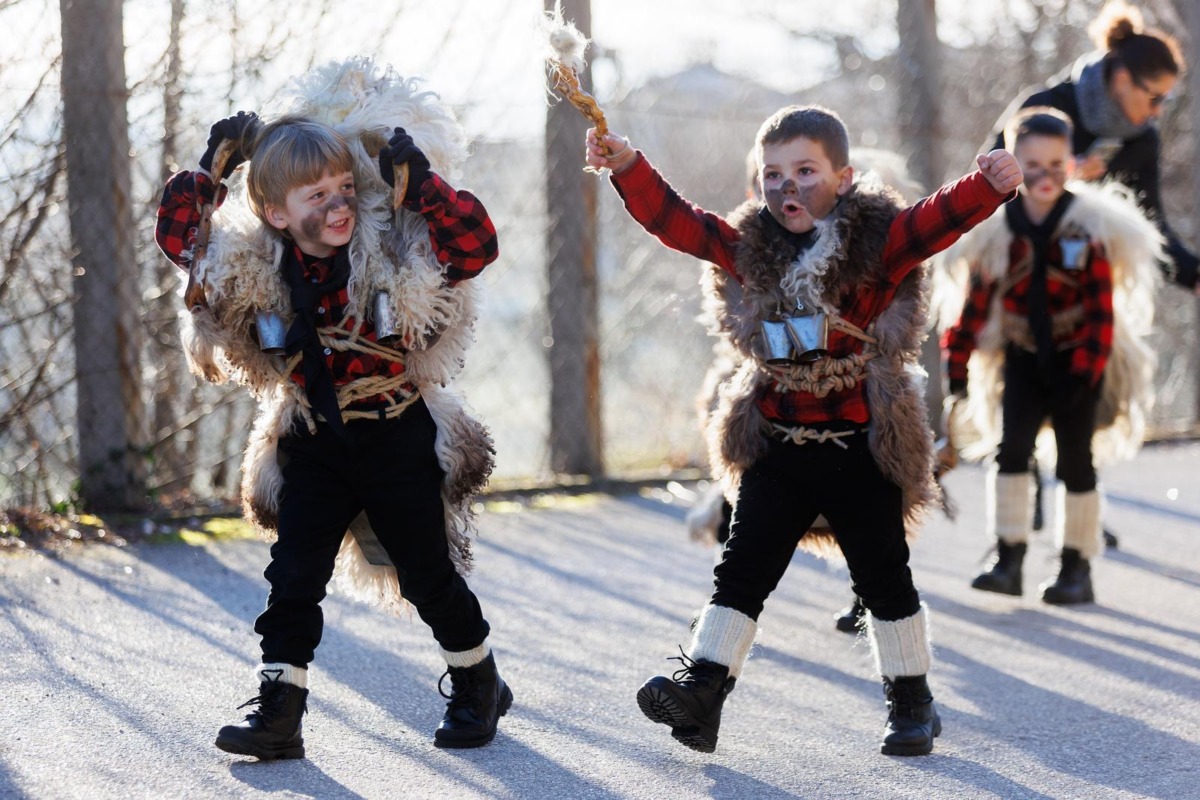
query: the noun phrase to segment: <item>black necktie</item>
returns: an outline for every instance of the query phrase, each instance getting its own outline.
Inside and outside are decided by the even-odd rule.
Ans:
[[[1028,218],[1023,203],[1019,198],[1006,204],[1005,208],[1006,218],[1010,228],[1015,234],[1026,238],[1030,243],[1033,262],[1030,277],[1028,301],[1028,320],[1034,339],[1040,374],[1048,382],[1053,372],[1054,345],[1047,282],[1047,253],[1054,234],[1073,197],[1069,192],[1064,192],[1044,221],[1036,226]]]
[[[316,309],[323,295],[344,287],[349,279],[349,262],[345,247],[335,253],[331,275],[326,282],[317,284],[305,279],[302,257],[289,247],[283,261],[283,277],[290,290],[290,299],[296,316],[286,335],[285,351],[288,356],[301,352],[301,367],[306,393],[312,410],[325,419],[340,437],[345,433],[332,374],[328,368],[317,330]]]

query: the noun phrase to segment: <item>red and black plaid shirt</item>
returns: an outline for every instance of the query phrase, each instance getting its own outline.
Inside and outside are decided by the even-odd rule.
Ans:
[[[978,171],[948,185],[899,214],[891,226],[882,259],[886,278],[842,295],[837,307],[841,317],[864,330],[889,305],[901,280],[924,260],[952,244],[964,233],[990,215],[1007,199],[992,188]],[[680,196],[639,152],[634,164],[612,180],[631,215],[649,232],[671,248],[719,265],[741,283],[735,264],[735,253],[740,234],[721,217],[698,208]],[[808,392],[779,391],[772,383],[762,388],[756,402],[766,419],[808,424],[836,421],[867,422],[870,416],[863,382],[854,387],[819,398]],[[827,341],[831,357],[838,358],[860,351],[862,343],[850,335],[831,330]]]
[[[1104,249],[1097,243],[1092,243],[1089,264],[1082,269],[1065,272],[1055,265],[1061,264],[1061,252],[1055,240],[1048,249],[1047,292],[1047,307],[1051,317],[1081,305],[1084,313],[1078,324],[1069,330],[1056,332],[1054,339],[1057,349],[1073,348],[1070,371],[1096,385],[1102,376],[1112,347],[1113,333],[1112,275]],[[947,377],[951,380],[967,380],[968,363],[979,333],[987,322],[995,293],[1003,283],[1006,290],[1001,300],[1002,311],[1027,319],[1029,312],[1030,267],[1032,263],[1032,246],[1027,238],[1015,236],[1009,248],[1008,280],[987,283],[979,274],[974,274],[959,321],[944,333],[941,343],[947,358]],[[1012,282],[1013,275],[1021,276]]]
[[[445,266],[447,280],[452,284],[475,277],[498,256],[497,238],[494,226],[481,202],[467,191],[456,191],[434,173],[422,184],[419,198],[405,204],[405,208],[422,214],[428,223],[431,242],[438,261]],[[156,241],[166,256],[182,268],[188,269],[199,221],[201,205],[213,196],[213,184],[207,173],[183,171],[172,177],[166,185],[158,213]],[[360,352],[350,351],[341,352],[327,348],[323,351],[335,385],[342,385],[363,377],[375,375],[390,377],[404,373],[403,364]],[[349,304],[348,289],[344,287],[322,294],[316,312],[319,326],[339,326],[349,332],[359,321],[345,312]],[[293,251],[303,266],[305,279],[319,285],[328,282],[333,265],[333,257],[317,258],[301,253],[298,247]],[[356,409],[374,408],[385,402],[385,397],[364,399],[351,405]],[[360,335],[372,342],[377,341],[373,325],[367,320]],[[303,386],[304,380],[298,367],[292,374],[292,379]],[[217,204],[223,202],[226,192],[222,184]]]

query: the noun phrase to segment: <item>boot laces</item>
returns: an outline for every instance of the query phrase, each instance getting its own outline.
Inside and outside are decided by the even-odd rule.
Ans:
[[[258,706],[247,714],[247,720],[257,716],[262,719],[264,723],[269,722],[283,715],[286,698],[289,690],[281,683],[277,685],[264,682],[260,687],[260,693],[246,702],[238,706],[238,710],[252,706]]]
[[[681,663],[682,667],[673,673],[672,680],[681,684],[707,685],[711,680],[713,663],[709,662],[697,662],[686,654],[681,646],[679,646],[680,655],[666,658]]]
[[[889,681],[886,686],[886,698],[889,706],[894,715],[905,718],[915,718],[915,709],[919,702],[917,694],[919,688],[908,683],[898,683],[894,681]]]
[[[479,706],[478,692],[472,690],[476,688],[475,672],[468,668],[462,669],[447,669],[439,679],[438,687],[439,695],[448,700],[447,707],[448,712],[452,712],[458,709],[477,710]],[[448,695],[443,687],[444,681],[448,675],[451,680],[451,689]]]

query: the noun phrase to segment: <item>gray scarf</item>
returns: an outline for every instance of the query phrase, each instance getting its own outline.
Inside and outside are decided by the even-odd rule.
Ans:
[[[1083,56],[1075,63],[1072,74],[1082,127],[1097,137],[1114,137],[1126,141],[1137,137],[1154,125],[1154,121],[1138,126],[1130,122],[1110,95],[1104,77],[1103,53],[1095,52]]]

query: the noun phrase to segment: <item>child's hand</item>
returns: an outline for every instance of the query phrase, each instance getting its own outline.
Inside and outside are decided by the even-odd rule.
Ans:
[[[245,150],[261,128],[261,122],[254,112],[239,111],[236,115],[220,120],[211,126],[206,150],[200,159],[199,164],[204,171],[211,173],[213,159],[218,148],[225,139],[237,141],[239,146],[229,157],[220,176],[213,176],[222,179],[227,179],[239,165],[246,160]]]
[[[401,127],[396,127],[392,136],[388,143],[379,153],[379,164],[381,176],[389,186],[394,186],[394,168],[405,163],[409,164],[409,181],[405,200],[411,200],[419,195],[421,185],[429,178],[431,165],[427,157],[416,145],[412,137]]]
[[[1015,157],[1006,150],[999,149],[992,151],[986,155],[977,155],[977,164],[989,183],[998,193],[1006,195],[1018,188],[1023,183],[1023,174]]]
[[[615,173],[619,173],[630,166],[636,158],[636,152],[625,137],[610,131],[601,141],[596,134],[594,126],[587,131],[585,160],[588,165],[597,170],[605,168],[611,169]],[[606,156],[605,147],[610,154]]]

